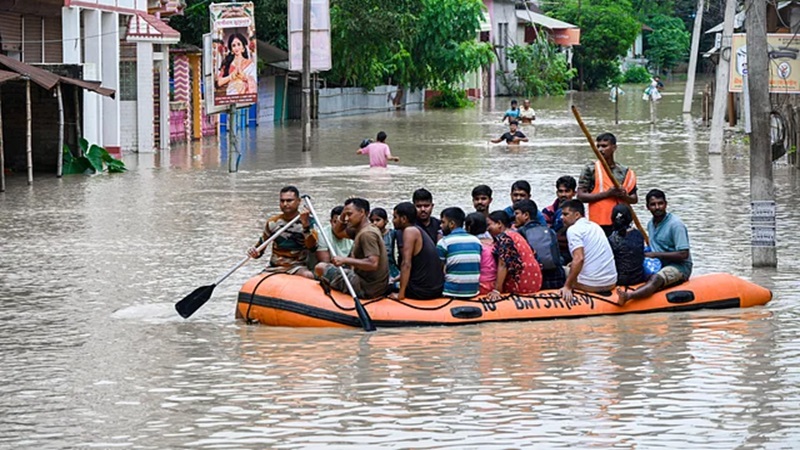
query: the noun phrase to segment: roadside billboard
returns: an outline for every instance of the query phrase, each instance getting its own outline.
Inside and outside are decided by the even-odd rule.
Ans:
[[[243,2],[239,3],[216,3],[209,5],[211,25],[211,50],[213,77],[213,94],[215,106],[231,105],[244,106],[256,103],[258,86],[257,77],[257,63],[254,7],[252,2]]]
[[[311,0],[311,16],[310,27],[311,31],[310,46],[311,72],[318,72],[330,70],[332,66],[330,28],[330,13],[328,0]],[[302,38],[303,24],[303,0],[289,0],[288,21],[290,71],[302,72],[302,56],[303,42]]]
[[[798,57],[800,50],[800,39],[795,39],[794,34],[767,34],[768,45],[770,80],[770,93],[800,94],[800,61]],[[730,58],[729,92],[742,92],[744,76],[747,72],[747,58],[746,35],[742,33],[733,34]]]

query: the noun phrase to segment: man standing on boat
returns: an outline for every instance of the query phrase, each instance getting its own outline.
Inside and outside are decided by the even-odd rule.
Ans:
[[[607,239],[600,227],[584,217],[584,205],[578,200],[568,200],[562,206],[563,220],[567,230],[567,237],[569,248],[573,258],[567,279],[561,291],[563,298],[569,302],[573,296],[573,288],[588,292],[600,292],[609,291],[614,288],[617,280],[617,274],[613,252]]]
[[[654,188],[646,194],[647,209],[652,213],[652,218],[647,227],[652,252],[646,252],[644,257],[658,258],[662,263],[662,269],[650,277],[644,285],[633,291],[626,292],[618,287],[619,305],[622,306],[631,300],[648,297],[656,292],[688,280],[691,274],[693,264],[690,253],[690,246],[687,228],[677,216],[667,212],[667,200],[664,192]]]
[[[362,147],[357,150],[356,154],[362,154],[369,155],[370,163],[370,167],[376,167],[387,168],[387,161],[399,162],[401,158],[392,155],[389,147],[385,142],[387,135],[385,132],[381,131],[377,134],[377,142],[370,142],[368,141],[362,142]]]
[[[354,241],[350,257],[338,255],[332,258],[331,263],[320,263],[316,265],[315,270],[322,283],[326,283],[336,290],[347,293],[348,290],[339,267],[345,266],[344,271],[359,298],[374,298],[382,296],[387,290],[389,275],[388,256],[385,249],[383,237],[378,229],[369,222],[369,202],[361,198],[351,198],[346,200],[341,219],[347,224],[348,234],[355,234]]]
[[[309,210],[298,211],[301,201],[298,189],[293,186],[286,186],[280,190],[280,208],[283,213],[269,217],[258,243],[253,247],[249,248],[247,253],[251,258],[258,259],[263,255],[263,251],[259,252],[255,249],[269,239],[274,233],[282,228],[299,214],[301,220],[296,222],[273,241],[272,252],[269,263],[264,271],[281,272],[298,275],[313,279],[315,275],[307,268],[309,252],[317,246],[317,233],[313,230]]]
[[[601,226],[606,235],[609,236],[613,230],[611,218],[613,207],[621,203],[636,204],[638,200],[636,175],[633,170],[614,161],[614,154],[617,148],[615,135],[609,133],[604,133],[596,137],[597,148],[603,156],[617,181],[621,187],[616,189],[613,182],[608,176],[601,162],[597,161],[588,164],[581,173],[578,182],[577,199],[588,204],[588,219]]]
[[[403,248],[399,288],[399,292],[390,294],[389,298],[401,300],[405,298],[424,300],[433,299],[441,297],[444,281],[444,275],[437,251],[436,245],[430,237],[416,222],[416,209],[411,202],[402,202],[393,209],[393,226],[402,234]]]

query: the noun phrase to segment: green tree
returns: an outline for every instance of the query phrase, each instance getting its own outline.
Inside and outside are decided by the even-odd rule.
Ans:
[[[558,47],[543,39],[539,39],[529,45],[516,45],[508,48],[508,59],[517,66],[513,74],[513,81],[507,83],[507,87],[513,95],[522,95],[528,97],[546,95],[562,95],[568,87],[569,80],[575,76],[576,69],[569,69],[565,53],[558,52]]]
[[[619,74],[619,59],[625,55],[641,29],[641,25],[634,15],[630,0],[566,0],[562,3],[552,4],[546,9],[553,17],[575,24],[581,28],[581,45],[576,47],[573,62],[578,69],[581,87],[592,89],[603,86]]]
[[[270,43],[285,50],[287,46],[287,0],[253,0],[255,9],[256,29],[257,38]],[[181,33],[181,44],[202,47],[202,35],[210,32],[209,11],[208,6],[213,3],[220,3],[227,2],[227,0],[187,0],[183,16],[176,16],[170,17],[169,25]]]
[[[684,22],[679,18],[662,15],[658,15],[650,18],[650,25],[653,30],[647,37],[647,41],[648,47],[645,51],[645,55],[658,73],[663,69],[671,69],[677,64],[686,60],[689,51],[691,35],[685,28]]]

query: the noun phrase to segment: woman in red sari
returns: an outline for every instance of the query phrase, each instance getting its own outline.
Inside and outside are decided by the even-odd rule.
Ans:
[[[499,300],[502,293],[525,294],[535,293],[541,289],[542,281],[541,268],[535,257],[534,252],[522,235],[510,229],[511,219],[504,211],[500,210],[491,213],[487,218],[488,230],[495,242],[493,254],[497,262],[497,277],[494,290],[487,295],[490,300]]]

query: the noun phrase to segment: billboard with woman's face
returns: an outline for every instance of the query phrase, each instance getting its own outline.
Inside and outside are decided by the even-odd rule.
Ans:
[[[211,21],[212,47],[212,56],[214,71],[214,104],[218,106],[234,104],[238,106],[245,106],[257,102],[257,68],[255,22],[252,1],[242,3],[217,3],[209,5]]]

